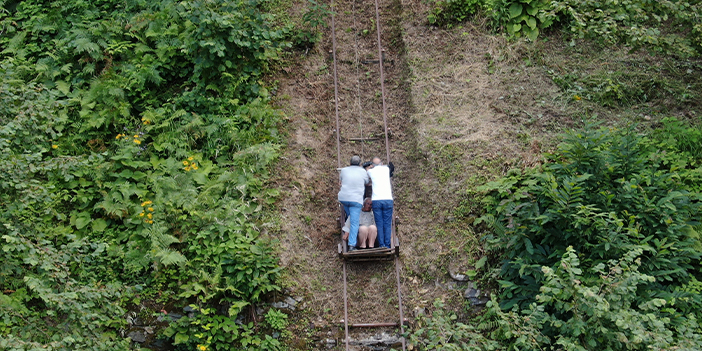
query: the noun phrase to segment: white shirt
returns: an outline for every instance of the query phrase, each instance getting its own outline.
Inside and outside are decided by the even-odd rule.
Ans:
[[[378,165],[367,171],[372,183],[372,201],[381,200],[393,200],[392,191],[390,180],[390,171],[388,166],[384,165]]]

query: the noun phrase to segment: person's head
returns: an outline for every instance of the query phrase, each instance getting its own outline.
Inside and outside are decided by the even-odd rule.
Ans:
[[[366,212],[370,212],[372,209],[372,202],[371,198],[365,198],[363,204],[362,211]]]
[[[381,159],[378,157],[374,157],[372,161],[373,165],[376,166],[381,164]]]
[[[355,166],[359,166],[361,162],[361,158],[358,156],[354,155],[351,159],[350,161],[350,165]]]
[[[363,163],[362,167],[367,170],[371,168],[373,164],[371,161],[368,161]]]

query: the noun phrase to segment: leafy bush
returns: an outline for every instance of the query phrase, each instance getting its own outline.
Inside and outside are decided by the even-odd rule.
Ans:
[[[265,317],[266,321],[270,327],[276,330],[281,331],[287,327],[288,323],[287,321],[288,315],[282,312],[272,308],[266,313]]]
[[[639,272],[643,247],[633,248],[618,260],[611,260],[586,270],[581,269],[581,261],[572,247],[568,247],[553,268],[544,266],[540,269],[545,275],[541,289],[534,302],[522,309],[515,305],[508,312],[501,309],[495,296],[487,304],[483,314],[467,323],[458,322],[455,315],[444,312],[441,302],[435,302],[435,310],[430,317],[420,317],[415,330],[409,334],[410,344],[421,350],[573,350],[696,350],[702,347],[702,334],[696,315],[676,315],[666,299],[651,297],[638,301],[633,293],[642,286],[646,286],[657,278]]]
[[[551,26],[557,18],[548,12],[550,9],[550,1],[546,0],[495,0],[494,5],[493,18],[497,26],[504,28],[509,35],[518,37],[523,36],[535,41],[541,30]]]
[[[259,300],[266,293],[277,289],[278,265],[268,242],[259,236],[265,208],[276,200],[277,191],[266,187],[269,166],[278,156],[280,113],[270,107],[262,79],[288,43],[283,30],[270,25],[271,17],[260,10],[260,1],[92,1],[72,0],[50,1],[31,0],[4,5],[0,11],[0,44],[4,49],[0,55],[0,213],[3,224],[0,231],[5,257],[0,273],[3,303],[0,309],[0,340],[24,340],[14,348],[123,349],[128,346],[117,334],[128,295],[160,296],[162,301],[188,298],[200,304],[223,304],[231,307],[227,318],[236,318],[237,308]],[[254,327],[246,332],[252,335],[260,331]]]
[[[499,344],[495,341],[487,339],[474,325],[458,322],[455,314],[444,311],[445,306],[442,301],[437,299],[433,302],[434,310],[430,317],[424,316],[418,316],[414,332],[407,333],[408,340],[411,348],[416,347],[420,350],[463,350],[467,351],[490,350],[499,350]]]
[[[523,175],[515,175],[484,186],[492,194],[486,199],[489,214],[482,218],[495,230],[486,237],[490,245],[505,250],[505,261],[501,271],[503,291],[503,307],[508,308],[517,303],[525,304],[533,300],[542,285],[544,277],[541,266],[553,267],[568,246],[589,254],[582,260],[589,268],[622,256],[633,247],[644,247],[641,272],[658,278],[647,287],[646,294],[668,297],[674,286],[687,282],[696,271],[692,268],[699,262],[700,253],[694,249],[696,239],[690,234],[700,213],[700,193],[690,193],[681,180],[677,165],[664,158],[646,139],[632,131],[622,132],[591,128],[584,131],[569,133],[556,154],[550,156],[551,164]]]
[[[698,1],[666,0],[659,1],[637,0],[612,1],[578,0],[561,0],[552,2],[550,14],[568,23],[569,28],[577,38],[588,38],[610,44],[616,43],[629,45],[634,49],[645,47],[682,56],[696,56],[702,52],[702,4]]]
[[[458,23],[463,21],[483,9],[487,6],[486,0],[437,0],[436,3],[427,18],[429,23],[435,25],[439,25],[451,27],[453,23]]]
[[[173,323],[164,331],[164,335],[173,338],[177,349],[188,350],[231,350],[254,349],[264,351],[278,351],[284,349],[279,341],[268,335],[260,336],[256,334],[253,323],[243,324],[237,324],[235,320],[236,315],[242,306],[237,306],[236,311],[230,309],[230,317],[216,313],[214,309],[202,308],[191,305],[196,314],[192,317],[184,317]]]

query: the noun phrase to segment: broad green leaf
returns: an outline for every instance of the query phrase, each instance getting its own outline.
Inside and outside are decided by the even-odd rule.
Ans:
[[[85,227],[91,222],[90,214],[86,212],[81,212],[76,216],[75,221],[76,228],[79,230],[84,228]]]
[[[532,29],[525,27],[523,31],[528,38],[533,41],[537,41],[536,40],[539,34],[539,30],[538,28]]]
[[[526,22],[527,26],[533,30],[534,29],[536,29],[537,23],[536,19],[532,17],[530,17],[526,19]]]
[[[519,16],[521,15],[523,10],[523,6],[519,3],[516,3],[516,2],[512,4],[509,9],[510,18],[514,18]]]
[[[94,232],[102,232],[106,229],[107,225],[107,223],[104,219],[100,218],[99,218],[92,221],[91,225]]]
[[[538,9],[530,5],[528,5],[527,7],[526,5],[526,10],[527,14],[532,15],[530,16],[535,16],[537,14],[538,10]]]
[[[174,344],[176,345],[184,343],[188,341],[189,337],[187,334],[181,333],[177,333],[175,336],[174,340]]]

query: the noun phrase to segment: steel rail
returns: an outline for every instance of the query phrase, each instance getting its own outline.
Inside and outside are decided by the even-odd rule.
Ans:
[[[338,77],[337,68],[336,47],[335,24],[335,4],[334,0],[331,0],[331,11],[332,33],[332,49],[334,77],[335,110],[336,124],[336,133],[337,155],[337,167],[341,169],[340,142],[340,137],[339,110],[338,105],[339,101],[338,96]]]

